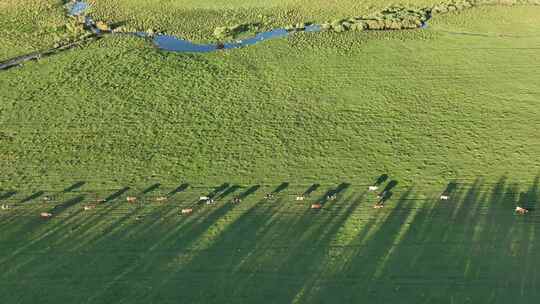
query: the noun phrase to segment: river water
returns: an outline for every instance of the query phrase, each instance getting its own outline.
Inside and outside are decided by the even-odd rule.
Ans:
[[[259,33],[254,36],[248,38],[225,43],[201,44],[194,43],[176,36],[159,34],[151,36],[143,32],[123,33],[135,35],[141,37],[151,38],[155,46],[162,50],[176,52],[181,52],[204,53],[222,50],[236,49],[257,44],[267,40],[286,37],[296,32],[281,28]],[[76,1],[67,3],[66,7],[70,16],[86,16],[85,25],[90,29],[95,32],[99,33],[99,31],[95,26],[95,22],[85,14],[90,7],[85,1]],[[306,26],[301,32],[321,32],[321,26],[315,24]]]

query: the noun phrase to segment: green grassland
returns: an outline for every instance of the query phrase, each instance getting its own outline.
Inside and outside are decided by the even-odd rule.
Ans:
[[[538,198],[540,86],[540,6],[488,6],[434,17],[427,29],[410,31],[300,33],[247,48],[207,54],[183,54],[158,51],[146,40],[125,36],[109,36],[94,43],[0,73],[0,202],[13,205],[13,209],[0,211],[0,303],[254,303],[509,303],[533,303],[537,301],[536,211],[522,218],[511,214],[516,203],[533,209]],[[325,19],[364,13],[364,6],[379,4],[329,0],[307,8],[306,1],[268,1],[268,7],[258,8],[255,1],[242,1],[242,10],[233,1],[191,2],[162,1],[163,7],[128,1],[95,1],[94,15],[140,28],[154,27],[196,39],[208,39],[220,9],[238,12],[238,22],[250,22],[250,13],[274,15],[292,8],[293,16],[276,19],[275,23]],[[383,172],[399,182],[385,208],[373,210],[374,194],[364,191]],[[196,205],[194,215],[181,217],[179,211],[224,182],[243,186],[226,193],[214,206]],[[324,200],[326,190],[348,183],[335,201],[326,202],[321,212],[309,211],[309,203]],[[11,48],[0,47],[1,58],[41,47],[23,39]],[[438,195],[451,180],[460,184],[450,201],[438,201]],[[322,185],[307,201],[294,201],[294,194],[303,192],[314,182]],[[263,200],[263,195],[285,181],[291,184],[271,201]],[[255,185],[262,187],[234,206],[229,199]],[[107,197],[107,202],[90,211],[82,211],[83,204]],[[47,222],[37,218],[38,213],[51,210],[55,216]],[[137,205],[125,203],[126,194],[141,197]],[[170,192],[184,181],[191,185],[186,191]],[[167,203],[156,203],[154,197],[171,194]],[[61,190],[77,181],[85,181],[81,188]],[[43,201],[43,195],[54,195],[53,201]],[[201,19],[182,13],[187,8]],[[162,186],[144,191],[155,182]]]
[[[170,181],[184,179],[198,183],[271,181],[314,182],[345,180],[363,182],[382,172],[390,172],[406,183],[444,182],[449,179],[507,174],[516,178],[533,176],[539,171],[535,157],[540,152],[536,133],[539,110],[536,104],[539,88],[538,50],[540,39],[534,32],[540,27],[535,21],[537,7],[500,8],[486,7],[458,15],[434,19],[430,28],[424,31],[302,34],[235,51],[202,55],[166,53],[154,49],[145,40],[123,37],[110,37],[82,49],[67,52],[0,75],[1,103],[2,143],[0,147],[5,187],[17,187],[56,182],[58,176],[73,176],[101,182],[114,182],[114,186],[138,182],[152,176]]]
[[[353,0],[335,1],[281,0],[259,1],[254,0],[242,1],[233,0],[205,1],[182,0],[178,1],[134,1],[124,0],[122,1],[93,1],[93,11],[97,18],[124,24],[128,27],[144,30],[151,29],[182,36],[192,40],[206,41],[211,40],[213,31],[216,27],[240,24],[260,24],[261,28],[281,27],[301,22],[322,22],[334,19],[373,13],[393,3],[389,1],[366,0],[362,1]],[[432,5],[441,1],[427,0],[412,0],[407,4],[412,7],[423,7]]]
[[[27,53],[41,50],[52,47],[56,43],[60,43],[74,39],[82,34],[82,31],[76,27],[73,21],[66,18],[66,12],[62,5],[62,1],[40,0],[2,0],[0,3],[0,61]]]

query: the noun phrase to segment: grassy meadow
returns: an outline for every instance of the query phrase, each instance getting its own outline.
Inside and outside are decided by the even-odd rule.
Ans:
[[[303,33],[238,50],[205,54],[168,53],[155,49],[149,41],[129,36],[114,36],[0,73],[0,204],[10,204],[10,210],[0,210],[0,303],[363,303],[533,303],[539,298],[536,265],[537,214],[534,209],[539,196],[540,114],[540,6],[487,6],[434,17],[425,30],[332,33]],[[215,24],[249,22],[257,15],[274,16],[267,26],[367,13],[383,3],[372,1],[266,1],[263,7],[256,1],[94,1],[93,15],[137,28],[153,28],[199,40],[209,39]],[[23,20],[29,27],[1,29],[0,59],[45,47],[57,38],[34,33],[36,28],[62,27],[63,10],[54,1],[17,2],[0,3],[0,24],[11,18]],[[376,194],[365,190],[383,173],[397,183],[384,209],[372,209]],[[216,205],[195,204],[199,196],[216,193]],[[448,201],[439,201],[439,196],[451,181],[457,184]],[[315,184],[319,185],[304,202],[293,198]],[[523,218],[512,214],[516,204],[533,210]],[[51,6],[45,17],[32,17],[41,4]],[[106,202],[87,212],[81,207],[106,197]],[[194,207],[192,216],[179,216],[180,208]],[[313,202],[324,202],[320,212],[308,209]],[[54,213],[51,220],[39,219],[38,214],[45,211]],[[243,198],[238,206],[229,202],[236,194]],[[127,195],[140,198],[134,205],[126,202]],[[267,192],[275,192],[275,199],[263,199]],[[337,189],[337,200],[325,199]],[[169,197],[165,203],[155,201],[160,196]]]

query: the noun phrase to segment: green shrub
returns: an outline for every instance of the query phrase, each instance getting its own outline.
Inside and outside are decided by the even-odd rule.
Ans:
[[[351,26],[350,30],[356,31],[358,32],[363,31],[368,28],[367,27],[366,23],[362,21],[358,21],[360,22],[353,23]]]
[[[231,30],[227,27],[217,27],[216,29],[215,27],[214,33],[213,33],[216,38],[221,39],[225,38],[231,35]]]
[[[324,31],[328,31],[332,29],[332,25],[329,23],[322,23],[321,26],[321,30]]]
[[[342,24],[335,24],[337,25],[332,25],[332,27],[333,31],[338,32],[343,32],[347,30]]]

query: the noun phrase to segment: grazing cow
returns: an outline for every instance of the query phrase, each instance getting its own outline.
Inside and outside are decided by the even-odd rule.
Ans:
[[[1,209],[2,210],[6,210],[10,209],[9,205],[5,204],[2,204]]]
[[[158,202],[163,202],[167,200],[167,197],[163,196],[159,196],[161,197],[157,197],[156,200]]]
[[[383,198],[387,197],[388,193],[389,192],[385,190],[385,191],[380,192],[377,196],[377,198],[381,199],[385,199]]]
[[[296,201],[303,201],[304,200],[304,196],[300,195],[296,197]]]
[[[384,205],[379,203],[376,204],[372,207],[375,209],[379,209],[384,207]]]
[[[137,200],[137,198],[135,197],[130,197],[130,196],[126,198],[127,202],[131,203],[135,203]]]
[[[52,214],[51,213],[43,212],[41,214],[40,212],[40,217],[46,219],[51,218],[52,216]]]
[[[368,189],[370,191],[375,191],[379,189],[379,187],[377,186],[369,186]]]
[[[215,202],[214,199],[208,199],[206,202],[207,205],[213,204]]]
[[[211,197],[205,196],[201,196],[199,199],[200,202],[205,202],[211,199],[209,198]]]
[[[442,200],[449,200],[449,196],[445,195],[441,195],[440,198]]]
[[[188,215],[193,213],[193,209],[191,208],[184,208],[186,209],[182,209],[181,212],[182,215]]]
[[[236,203],[237,204],[241,202],[241,201],[240,197],[234,197],[233,199],[233,203]]]
[[[106,199],[97,199],[96,201],[96,205],[97,204],[105,203],[106,201]]]
[[[322,209],[323,205],[322,207],[322,204],[318,203],[315,203],[311,205],[311,209],[313,209],[317,210]]]
[[[520,215],[523,215],[529,212],[529,210],[528,209],[517,206],[515,210],[516,213]]]
[[[96,206],[94,205],[86,205],[88,206],[84,206],[83,209],[86,211],[90,210],[95,209]]]
[[[268,193],[265,195],[265,199],[271,199],[275,196],[271,193]]]

